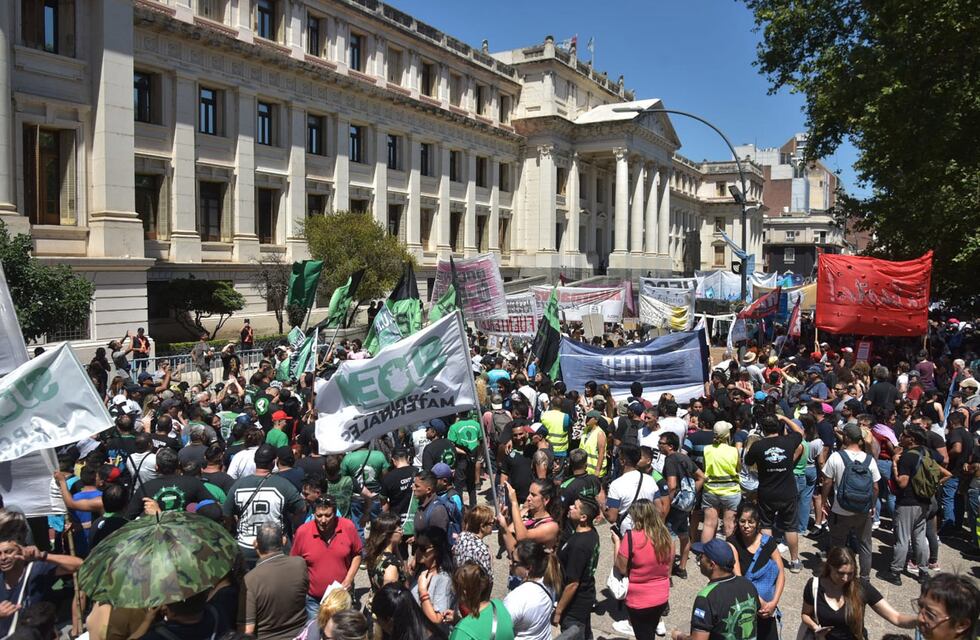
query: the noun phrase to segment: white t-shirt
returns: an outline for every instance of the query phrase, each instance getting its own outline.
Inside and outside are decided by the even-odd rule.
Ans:
[[[678,436],[678,451],[682,447],[687,433],[687,424],[682,418],[674,416],[666,416],[658,419],[658,426],[661,431],[666,431],[674,433]]]
[[[422,467],[422,455],[425,448],[429,442],[428,438],[426,434],[427,425],[423,423],[417,425],[415,431],[412,432],[412,444],[415,452],[415,456],[413,462],[413,466],[420,468]]]
[[[835,489],[840,486],[845,468],[844,461],[838,453],[849,456],[853,460],[860,462],[864,461],[868,454],[862,451],[854,451],[843,449],[830,455],[823,467],[822,471],[825,476],[832,478]],[[872,460],[869,466],[872,478],[875,483],[880,482],[881,476],[876,461]],[[832,512],[844,516],[858,515],[854,512],[841,508],[839,502],[835,501],[832,508]]]
[[[256,469],[255,460],[255,453],[259,447],[255,446],[238,452],[232,458],[227,471],[227,474],[236,480],[242,477],[254,474]]]
[[[620,516],[629,509],[634,499],[643,499],[654,500],[658,491],[656,483],[653,478],[644,474],[637,470],[633,470],[623,475],[611,483],[608,491],[606,504],[607,508],[617,508]],[[628,513],[621,523],[621,531],[625,533],[632,528],[632,520]],[[637,492],[638,484],[642,481],[641,489]]]
[[[515,640],[552,640],[551,618],[554,607],[554,593],[539,580],[528,580],[517,587],[505,597],[504,604],[512,619]]]

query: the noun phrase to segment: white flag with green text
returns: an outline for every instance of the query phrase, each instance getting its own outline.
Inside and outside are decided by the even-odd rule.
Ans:
[[[87,374],[68,345],[65,343],[23,364],[0,380],[0,462],[14,460],[35,451],[72,444],[111,427],[113,422]]]
[[[321,453],[341,453],[357,449],[369,441],[401,427],[417,424],[435,418],[476,409],[478,405],[461,313],[456,311],[420,331],[389,346],[370,359],[344,361],[329,381],[317,380],[315,406],[319,416],[316,423],[316,436]]]

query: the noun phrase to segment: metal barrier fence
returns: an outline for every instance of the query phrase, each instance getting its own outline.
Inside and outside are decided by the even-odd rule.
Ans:
[[[192,384],[201,380],[192,360],[190,353],[155,357],[143,360],[135,359],[131,360],[132,374],[135,378],[142,371],[153,373],[158,371],[164,362],[168,363],[173,378],[188,382]],[[241,364],[241,373],[247,377],[258,368],[259,363],[263,357],[263,349],[251,349],[249,350],[236,350],[235,354],[239,357]],[[216,351],[209,365],[212,380],[218,382],[222,380],[223,368],[220,353]]]

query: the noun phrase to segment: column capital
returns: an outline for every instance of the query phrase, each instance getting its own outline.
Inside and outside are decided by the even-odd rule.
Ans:
[[[629,152],[626,147],[615,147],[612,151],[617,161],[622,161],[627,158]]]
[[[573,150],[570,155],[571,161],[572,162],[577,164],[578,163],[580,159],[580,155],[578,151]]]
[[[552,157],[554,152],[554,145],[550,144],[543,145],[538,145],[537,149],[539,156],[543,159],[547,159]]]

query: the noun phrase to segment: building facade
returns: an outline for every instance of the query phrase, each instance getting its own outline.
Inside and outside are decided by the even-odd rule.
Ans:
[[[752,144],[735,146],[739,157],[746,158],[762,167],[765,179],[762,199],[767,209],[764,224],[764,260],[768,271],[791,272],[807,277],[814,276],[817,257],[820,252],[835,253],[850,253],[855,249],[834,217],[833,210],[839,186],[839,178],[820,161],[806,161],[803,157],[803,150],[806,143],[806,134],[797,134],[780,147],[758,148]]]
[[[347,209],[363,211],[401,239],[418,260],[422,289],[428,290],[438,258],[496,252],[506,279],[537,275],[678,274],[731,262],[715,230],[721,218],[732,238],[740,239],[738,208],[717,184],[731,179],[731,163],[693,163],[676,154],[681,145],[665,113],[619,113],[613,106],[657,107],[658,100],[635,100],[621,79],[615,83],[548,38],[540,45],[491,55],[486,42],[479,51],[391,6],[372,0],[11,0],[0,4],[0,218],[12,231],[31,232],[38,258],[67,264],[96,283],[96,295],[89,323],[47,338],[108,340],[144,324],[159,336],[173,331],[163,290],[167,281],[180,276],[229,281],[246,296],[245,313],[261,331],[271,326],[271,314],[251,280],[260,263],[308,258],[302,227],[305,219]],[[750,215],[749,246],[762,257],[762,216]],[[750,198],[761,199],[765,185],[761,168],[750,165]]]

